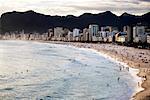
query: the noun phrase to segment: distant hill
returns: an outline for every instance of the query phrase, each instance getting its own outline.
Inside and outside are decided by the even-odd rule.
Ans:
[[[82,29],[86,27],[88,27],[89,24],[97,24],[100,26],[108,26],[106,25],[116,26],[120,28],[120,29],[125,25],[136,25],[137,23],[141,23],[145,25],[149,25],[150,27],[150,12],[145,14],[141,16],[137,16],[126,13],[125,13],[120,16],[118,16],[109,11],[97,14],[85,13],[84,14],[77,17],[72,15],[64,16],[54,16],[46,15],[34,12],[35,11],[29,10],[31,11],[21,12],[17,12],[15,11],[11,12],[3,13],[0,19],[0,26],[2,33],[7,32],[20,30],[25,30],[25,32],[39,32],[41,33],[47,31],[47,29],[52,28],[59,26],[61,26],[67,28],[71,30],[74,28],[78,28]]]

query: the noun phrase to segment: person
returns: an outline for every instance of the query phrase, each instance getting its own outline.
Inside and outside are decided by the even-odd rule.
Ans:
[[[125,68],[128,70],[126,71],[129,71],[129,67]]]
[[[119,66],[120,68],[120,72],[122,70],[121,66]]]
[[[107,84],[107,87],[109,87],[109,84]]]
[[[119,83],[120,77],[118,77],[117,81],[118,80]]]
[[[138,82],[138,87],[140,87],[140,82]]]

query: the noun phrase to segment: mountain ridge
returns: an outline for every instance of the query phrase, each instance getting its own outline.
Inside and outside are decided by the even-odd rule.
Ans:
[[[67,28],[71,30],[74,28],[77,28],[82,29],[88,27],[89,24],[97,24],[100,26],[113,26],[117,27],[121,30],[123,26],[127,25],[131,25],[132,26],[137,24],[138,23],[143,23],[141,24],[150,26],[150,12],[147,13],[140,16],[138,16],[126,13],[126,12],[119,16],[118,16],[114,14],[110,11],[108,11],[96,14],[89,13],[85,13],[79,16],[69,15],[64,16],[60,16],[56,15],[57,16],[46,15],[39,13],[32,11],[34,10],[28,10],[30,11],[22,12],[18,12],[16,11],[3,13],[0,18],[0,24],[2,33],[14,31],[18,31],[25,30],[25,32],[37,32],[42,33],[47,31],[47,29],[57,27],[62,27]]]

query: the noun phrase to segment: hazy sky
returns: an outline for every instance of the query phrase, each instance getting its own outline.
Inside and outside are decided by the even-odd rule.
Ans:
[[[0,0],[0,15],[5,12],[16,11],[22,11],[33,10],[37,12],[49,15],[66,15],[70,14],[78,16],[79,15],[86,12],[91,13],[98,13],[106,11],[111,11],[116,14],[119,15],[123,13],[123,12],[127,12],[133,14],[140,15],[146,13],[150,11],[150,0]]]

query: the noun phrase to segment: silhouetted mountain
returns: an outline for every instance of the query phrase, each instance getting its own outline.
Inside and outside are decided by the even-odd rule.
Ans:
[[[109,11],[97,14],[85,13],[84,14],[77,17],[72,15],[64,16],[54,16],[46,15],[34,12],[35,11],[29,10],[31,11],[23,12],[16,12],[16,11],[4,13],[1,17],[0,20],[1,21],[0,25],[3,32],[18,31],[25,30],[25,32],[39,32],[41,33],[47,31],[47,29],[52,28],[59,26],[61,26],[67,28],[71,30],[74,28],[78,28],[82,29],[86,27],[88,27],[89,24],[97,24],[100,26],[116,26],[120,28],[121,28],[125,25],[136,25],[137,23],[141,23],[145,25],[150,25],[150,12],[141,16],[137,16],[126,13],[122,14],[121,16],[117,16],[111,12]]]
[[[137,19],[135,15],[132,15],[125,12],[126,13],[124,13],[119,17],[120,19],[120,27],[122,27],[128,25],[135,25],[137,22],[136,18]]]
[[[140,22],[144,24],[145,25],[150,26],[150,12],[149,12],[141,16],[140,17]]]

